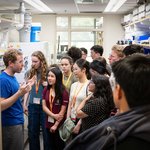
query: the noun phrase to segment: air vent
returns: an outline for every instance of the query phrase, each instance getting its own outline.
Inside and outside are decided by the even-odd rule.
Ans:
[[[79,4],[94,4],[94,0],[76,0],[76,3]]]
[[[80,13],[102,13],[102,11],[80,11]]]
[[[94,3],[94,0],[82,0],[83,3]]]

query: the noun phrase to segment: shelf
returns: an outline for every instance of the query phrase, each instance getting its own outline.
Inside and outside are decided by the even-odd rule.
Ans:
[[[129,34],[132,32],[133,33],[137,33],[137,35],[148,34],[146,35],[150,34],[150,16],[147,16],[147,17],[139,19],[138,21],[127,23],[129,24],[124,26],[125,30],[126,33]]]
[[[0,16],[0,31],[8,30],[8,29],[17,24],[19,24],[19,22],[9,19],[3,18]]]
[[[148,24],[150,27],[150,15],[146,17],[145,17],[133,22],[130,22],[126,25],[124,26],[126,27],[134,25],[142,22],[143,23]]]
[[[150,44],[139,44],[142,45],[144,47],[150,47]]]

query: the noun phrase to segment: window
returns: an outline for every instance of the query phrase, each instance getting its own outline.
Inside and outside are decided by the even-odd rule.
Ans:
[[[91,17],[72,17],[71,20],[71,28],[74,29],[86,29],[84,28],[89,29],[97,29],[101,27],[102,27],[103,21],[103,17],[99,18]]]
[[[93,32],[71,32],[71,45],[73,46],[80,47],[78,48],[83,47],[84,47],[88,49],[93,46],[94,40],[94,36]]]
[[[88,54],[90,57],[90,49],[93,45],[98,44],[102,45],[103,43],[103,33],[102,29],[103,25],[103,17],[98,17],[76,16],[62,16],[56,18],[57,31],[56,36],[56,41],[57,54],[62,55],[60,54],[66,52],[66,48],[68,47],[75,46],[81,48],[79,47],[84,47],[88,50]]]
[[[68,26],[68,17],[57,17],[57,18],[56,22],[57,21],[56,25],[57,23],[57,28],[60,28],[65,29],[66,28],[67,30]]]

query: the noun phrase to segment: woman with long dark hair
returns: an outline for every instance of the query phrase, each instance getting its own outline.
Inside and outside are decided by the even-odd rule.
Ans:
[[[58,129],[65,119],[65,116],[69,99],[68,93],[65,88],[62,82],[62,74],[61,70],[57,67],[51,67],[48,71],[47,79],[48,81],[48,86],[46,87],[45,88],[43,92],[43,98],[42,103],[43,109],[46,114],[46,123],[47,145],[48,149],[46,150],[61,150],[64,148],[65,144],[60,138]]]
[[[81,129],[83,131],[100,123],[106,119],[109,118],[111,110],[115,107],[114,106],[112,92],[108,77],[104,75],[93,75],[88,87],[89,89],[93,94],[83,100],[77,109],[77,117],[81,119],[82,119]]]
[[[83,59],[78,59],[73,66],[73,72],[75,76],[78,80],[78,81],[72,84],[71,87],[70,93],[69,104],[67,112],[67,118],[69,118],[70,117],[71,119],[75,124],[76,125],[72,132],[73,132],[73,137],[77,135],[79,133],[80,129],[81,121],[78,120],[76,116],[76,110],[79,105],[82,101],[84,99],[87,97],[88,93],[87,87],[89,83],[90,75],[89,68],[90,70],[89,63],[89,62]]]

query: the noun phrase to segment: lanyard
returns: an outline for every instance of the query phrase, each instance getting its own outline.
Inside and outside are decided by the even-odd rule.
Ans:
[[[53,104],[55,97],[56,96],[52,95],[52,89],[50,89],[49,98],[50,107],[50,111],[52,111]]]
[[[63,83],[65,86],[66,88],[68,84],[72,75],[72,73],[70,73],[70,74],[66,82],[65,83],[64,77],[64,73],[63,76]]]
[[[39,90],[40,80],[36,81],[35,85],[35,89],[36,93],[37,94]]]
[[[80,88],[78,88],[79,86],[78,87],[79,84],[80,83],[78,83],[74,92],[74,95],[72,99],[72,107],[74,107],[76,102],[76,99],[79,93],[86,82],[81,85],[80,86]],[[79,89],[78,91],[76,90]]]

